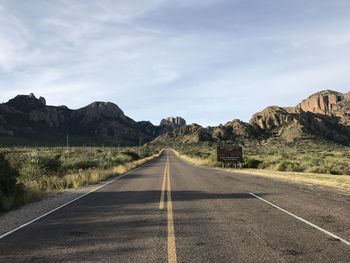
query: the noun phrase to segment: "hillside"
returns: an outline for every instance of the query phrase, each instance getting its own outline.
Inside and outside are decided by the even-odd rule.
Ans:
[[[184,144],[213,143],[225,141],[240,143],[255,140],[280,140],[288,143],[308,139],[321,139],[345,145],[350,145],[350,93],[343,94],[335,91],[325,90],[312,95],[308,99],[304,100],[295,107],[287,107],[271,106],[253,115],[249,123],[246,123],[239,120],[234,120],[222,125],[215,127],[202,127],[196,124],[189,125],[174,130],[164,134],[155,139],[152,143],[159,144],[165,144],[169,143],[178,144]]]
[[[19,95],[5,103],[0,104],[0,145],[5,146],[15,145],[60,146],[65,145],[68,133],[70,145],[89,145],[130,146],[147,143],[168,145],[173,144],[197,144],[206,143],[210,144],[225,141],[240,143],[251,141],[279,140],[287,143],[306,139],[325,140],[346,145],[350,145],[350,93],[343,94],[335,91],[325,90],[312,95],[294,107],[287,107],[271,106],[253,115],[248,123],[236,119],[215,127],[203,127],[197,124],[186,125],[186,121],[180,117],[169,117],[162,120],[159,126],[155,126],[151,122],[145,121],[137,122],[125,115],[123,111],[115,104],[110,102],[94,102],[85,107],[75,110],[70,109],[65,106],[47,106],[44,97],[36,98],[33,94],[27,95]]]
[[[117,146],[138,145],[140,141],[143,143],[150,141],[163,132],[170,131],[169,127],[159,126],[155,126],[151,123],[146,121],[137,122],[125,115],[124,113],[117,105],[110,102],[95,102],[85,107],[73,111],[65,106],[47,106],[44,98],[37,99],[33,94],[28,95],[19,95],[5,103],[0,104],[0,144],[4,146],[13,145],[36,145],[41,146],[46,145],[61,146],[66,144],[67,134],[69,135],[69,145],[112,145]]]

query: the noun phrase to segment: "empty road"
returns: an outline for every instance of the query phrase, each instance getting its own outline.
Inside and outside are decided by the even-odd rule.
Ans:
[[[72,203],[9,235],[0,239],[0,262],[202,262],[350,262],[350,195],[335,190],[308,185],[288,183],[261,177],[236,174],[225,171],[193,166],[181,160],[171,151],[165,150],[160,157]]]

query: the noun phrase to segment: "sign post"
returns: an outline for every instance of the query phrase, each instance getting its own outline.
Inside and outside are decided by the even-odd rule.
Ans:
[[[222,163],[223,168],[225,168],[225,164],[228,163],[234,163],[237,168],[237,166],[238,163],[242,163],[243,161],[243,151],[241,146],[231,145],[218,145],[217,148],[217,161]]]

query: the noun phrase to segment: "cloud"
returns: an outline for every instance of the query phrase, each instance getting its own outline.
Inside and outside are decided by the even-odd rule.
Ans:
[[[0,63],[0,68],[6,72],[10,72],[23,62],[28,51],[28,44],[31,40],[31,35],[23,24],[13,14],[8,12],[0,5]]]
[[[138,120],[149,119],[155,123],[166,115],[182,115],[191,121],[212,125],[236,118],[249,119],[251,114],[271,104],[294,105],[310,93],[325,88],[346,91],[350,82],[347,70],[350,66],[348,59],[350,39],[348,15],[349,2],[338,0],[332,2],[312,4],[299,0],[287,3],[275,0],[265,3],[256,0],[248,1],[211,0],[199,1],[174,1],[160,0],[121,1],[105,0],[98,1],[66,0],[49,1],[41,0],[26,1],[14,0],[0,0],[0,83],[1,99],[5,101],[18,93],[34,92],[39,96],[45,96],[49,104],[65,104],[73,108],[81,107],[95,100],[115,101],[128,115]]]

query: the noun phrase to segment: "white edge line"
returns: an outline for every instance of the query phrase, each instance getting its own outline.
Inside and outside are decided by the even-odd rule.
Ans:
[[[82,195],[59,206],[28,222],[23,224],[18,227],[11,230],[5,233],[0,236],[0,240],[29,225],[39,220],[56,211],[80,199],[86,196],[91,193],[96,191],[105,186],[129,174],[141,168],[145,165],[151,161],[148,161],[140,166],[125,173],[97,187]],[[151,160],[152,161],[155,159]]]
[[[255,194],[250,192],[249,194],[262,201],[283,212],[284,212],[293,217],[314,228],[324,233],[329,236],[334,238],[349,246],[350,246],[350,242],[328,231],[306,220],[284,209],[270,202]]]

